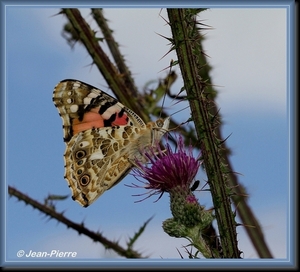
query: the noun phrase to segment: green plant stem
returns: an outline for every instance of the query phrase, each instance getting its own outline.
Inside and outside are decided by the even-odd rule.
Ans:
[[[240,252],[237,246],[236,224],[234,219],[234,215],[231,209],[230,197],[226,185],[225,174],[222,168],[219,152],[219,141],[215,136],[210,114],[208,109],[210,102],[205,96],[204,89],[205,85],[199,74],[198,55],[202,53],[200,52],[197,44],[199,33],[194,18],[195,10],[183,9],[167,9],[173,37],[173,42],[177,53],[178,59],[184,82],[186,92],[188,96],[197,133],[200,144],[200,148],[202,153],[210,187],[215,210],[215,214],[218,225],[223,253],[224,258],[240,258]]]

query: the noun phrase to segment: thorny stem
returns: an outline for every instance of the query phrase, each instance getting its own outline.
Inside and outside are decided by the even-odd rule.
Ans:
[[[258,254],[261,258],[272,258],[271,252],[265,240],[265,238],[260,225],[247,201],[247,195],[245,187],[240,183],[239,183],[237,175],[234,171],[229,157],[230,153],[230,149],[226,145],[226,141],[219,141],[219,144],[223,147],[220,151],[220,158],[223,163],[224,171],[227,175],[227,185],[231,191],[231,199],[240,218],[243,226],[245,226],[245,230],[248,234],[251,241]],[[204,37],[200,32],[198,37],[197,37],[200,54],[198,54],[198,64],[201,68],[200,73],[201,78],[205,80],[205,93],[206,97],[213,101],[215,100],[217,93],[212,84],[209,74],[211,68],[207,61],[206,56],[202,49],[203,48],[202,43]],[[212,102],[208,110],[209,110],[212,117],[221,124],[221,118],[217,106]],[[217,125],[216,124],[214,132],[217,139],[223,139],[221,131],[221,126]],[[196,22],[201,27],[201,23]],[[204,29],[208,29],[206,25]]]
[[[214,205],[216,219],[218,223],[224,258],[240,258],[240,252],[237,246],[236,224],[234,219],[234,215],[231,209],[230,197],[226,185],[226,181],[220,160],[218,146],[218,140],[215,136],[208,108],[211,101],[207,100],[204,91],[205,86],[199,74],[200,67],[199,67],[197,54],[202,54],[197,49],[198,33],[194,18],[195,10],[181,9],[167,9],[168,13],[173,39],[177,54],[179,63],[184,81],[185,89],[188,95],[196,130],[200,144],[200,148],[202,153],[210,187]]]
[[[38,210],[64,224],[69,228],[71,228],[78,232],[79,234],[83,234],[90,238],[94,241],[103,244],[104,247],[108,249],[112,249],[121,256],[128,258],[142,258],[141,254],[131,249],[125,249],[121,247],[118,243],[110,241],[98,232],[94,232],[84,227],[83,223],[81,224],[76,223],[68,219],[61,213],[57,213],[54,209],[42,204],[26,195],[14,188],[9,185],[8,190],[9,195],[16,197],[19,200],[21,200],[30,205],[34,208]]]

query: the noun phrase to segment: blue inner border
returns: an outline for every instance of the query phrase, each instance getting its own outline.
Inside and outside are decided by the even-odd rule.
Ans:
[[[287,88],[289,92],[288,100],[290,141],[290,146],[295,144],[295,128],[291,126],[295,125],[293,113],[295,113],[295,76],[295,28],[295,5],[294,1],[258,1],[227,1],[226,4],[222,1],[211,0],[209,1],[184,1],[183,5],[181,1],[146,1],[142,3],[138,1],[122,1],[87,1],[82,5],[82,1],[9,1],[0,1],[1,33],[1,41],[5,41],[5,10],[7,6],[54,7],[64,7],[71,6],[83,8],[98,7],[137,8],[172,7],[176,8],[195,7],[226,8],[253,8],[257,7],[262,8],[274,8],[278,7],[287,9],[288,27],[287,33],[288,45],[287,67],[288,79]],[[0,263],[2,267],[32,267],[36,266],[49,267],[87,267],[97,265],[98,268],[128,268],[132,267],[137,268],[182,268],[186,267],[193,268],[228,268],[232,267],[236,268],[243,267],[274,268],[295,267],[295,257],[296,259],[294,239],[288,240],[288,251],[289,259],[285,260],[273,259],[245,260],[207,260],[203,259],[199,260],[166,260],[162,259],[156,260],[126,260],[113,259],[107,260],[102,259],[98,261],[85,259],[77,259],[71,262],[67,261],[38,261],[34,262],[30,261],[26,262],[22,261],[16,262],[5,262],[4,258],[5,224],[5,197],[1,198],[1,206],[4,211],[1,214],[1,248]],[[290,217],[295,214],[293,210],[295,201],[295,197],[294,193],[296,184],[292,183],[295,179],[294,169],[295,165],[294,160],[295,157],[294,148],[291,147],[290,158],[290,203],[289,220],[289,237],[295,236],[295,230],[294,218]],[[1,43],[1,84],[2,90],[5,90],[5,51],[5,43]],[[3,118],[1,124],[1,131],[5,131],[5,91],[1,91],[2,100],[1,117]],[[1,166],[3,180],[5,180],[5,152],[1,152],[1,157],[2,161]],[[5,151],[5,134],[1,133],[1,150]],[[7,193],[5,182],[1,182],[1,191]]]

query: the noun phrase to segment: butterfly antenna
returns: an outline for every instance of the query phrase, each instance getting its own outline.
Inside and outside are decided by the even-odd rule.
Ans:
[[[172,70],[173,62],[174,62],[171,58],[170,65],[169,74],[167,78],[166,86],[166,90],[163,97],[161,110],[160,113],[159,118],[161,118],[162,113],[166,97],[166,95],[168,92],[168,90],[170,86],[169,87],[170,83],[170,77]]]
[[[172,128],[168,130],[169,132],[177,130],[179,127],[190,122],[191,120],[191,118],[189,118],[189,119],[184,122],[183,122],[179,124],[175,127]],[[182,111],[190,107],[188,106],[184,107],[186,108],[181,109],[176,112],[175,112],[171,115],[170,116],[170,117],[177,113]]]
[[[184,108],[177,111],[171,114],[170,117],[190,107],[188,106],[184,107]]]

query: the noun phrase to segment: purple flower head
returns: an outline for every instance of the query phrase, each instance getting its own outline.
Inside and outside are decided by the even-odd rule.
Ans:
[[[156,194],[162,194],[165,192],[170,192],[174,189],[178,190],[188,191],[197,172],[201,164],[199,157],[195,158],[192,152],[193,148],[190,144],[186,149],[184,145],[182,136],[180,135],[177,140],[177,151],[173,152],[169,144],[166,145],[166,149],[162,150],[159,144],[158,144],[143,152],[144,156],[150,161],[150,165],[143,165],[140,161],[135,161],[137,168],[133,169],[134,176],[139,180],[145,184],[144,188],[151,190],[149,196]],[[147,182],[143,182],[139,178],[144,178]]]

